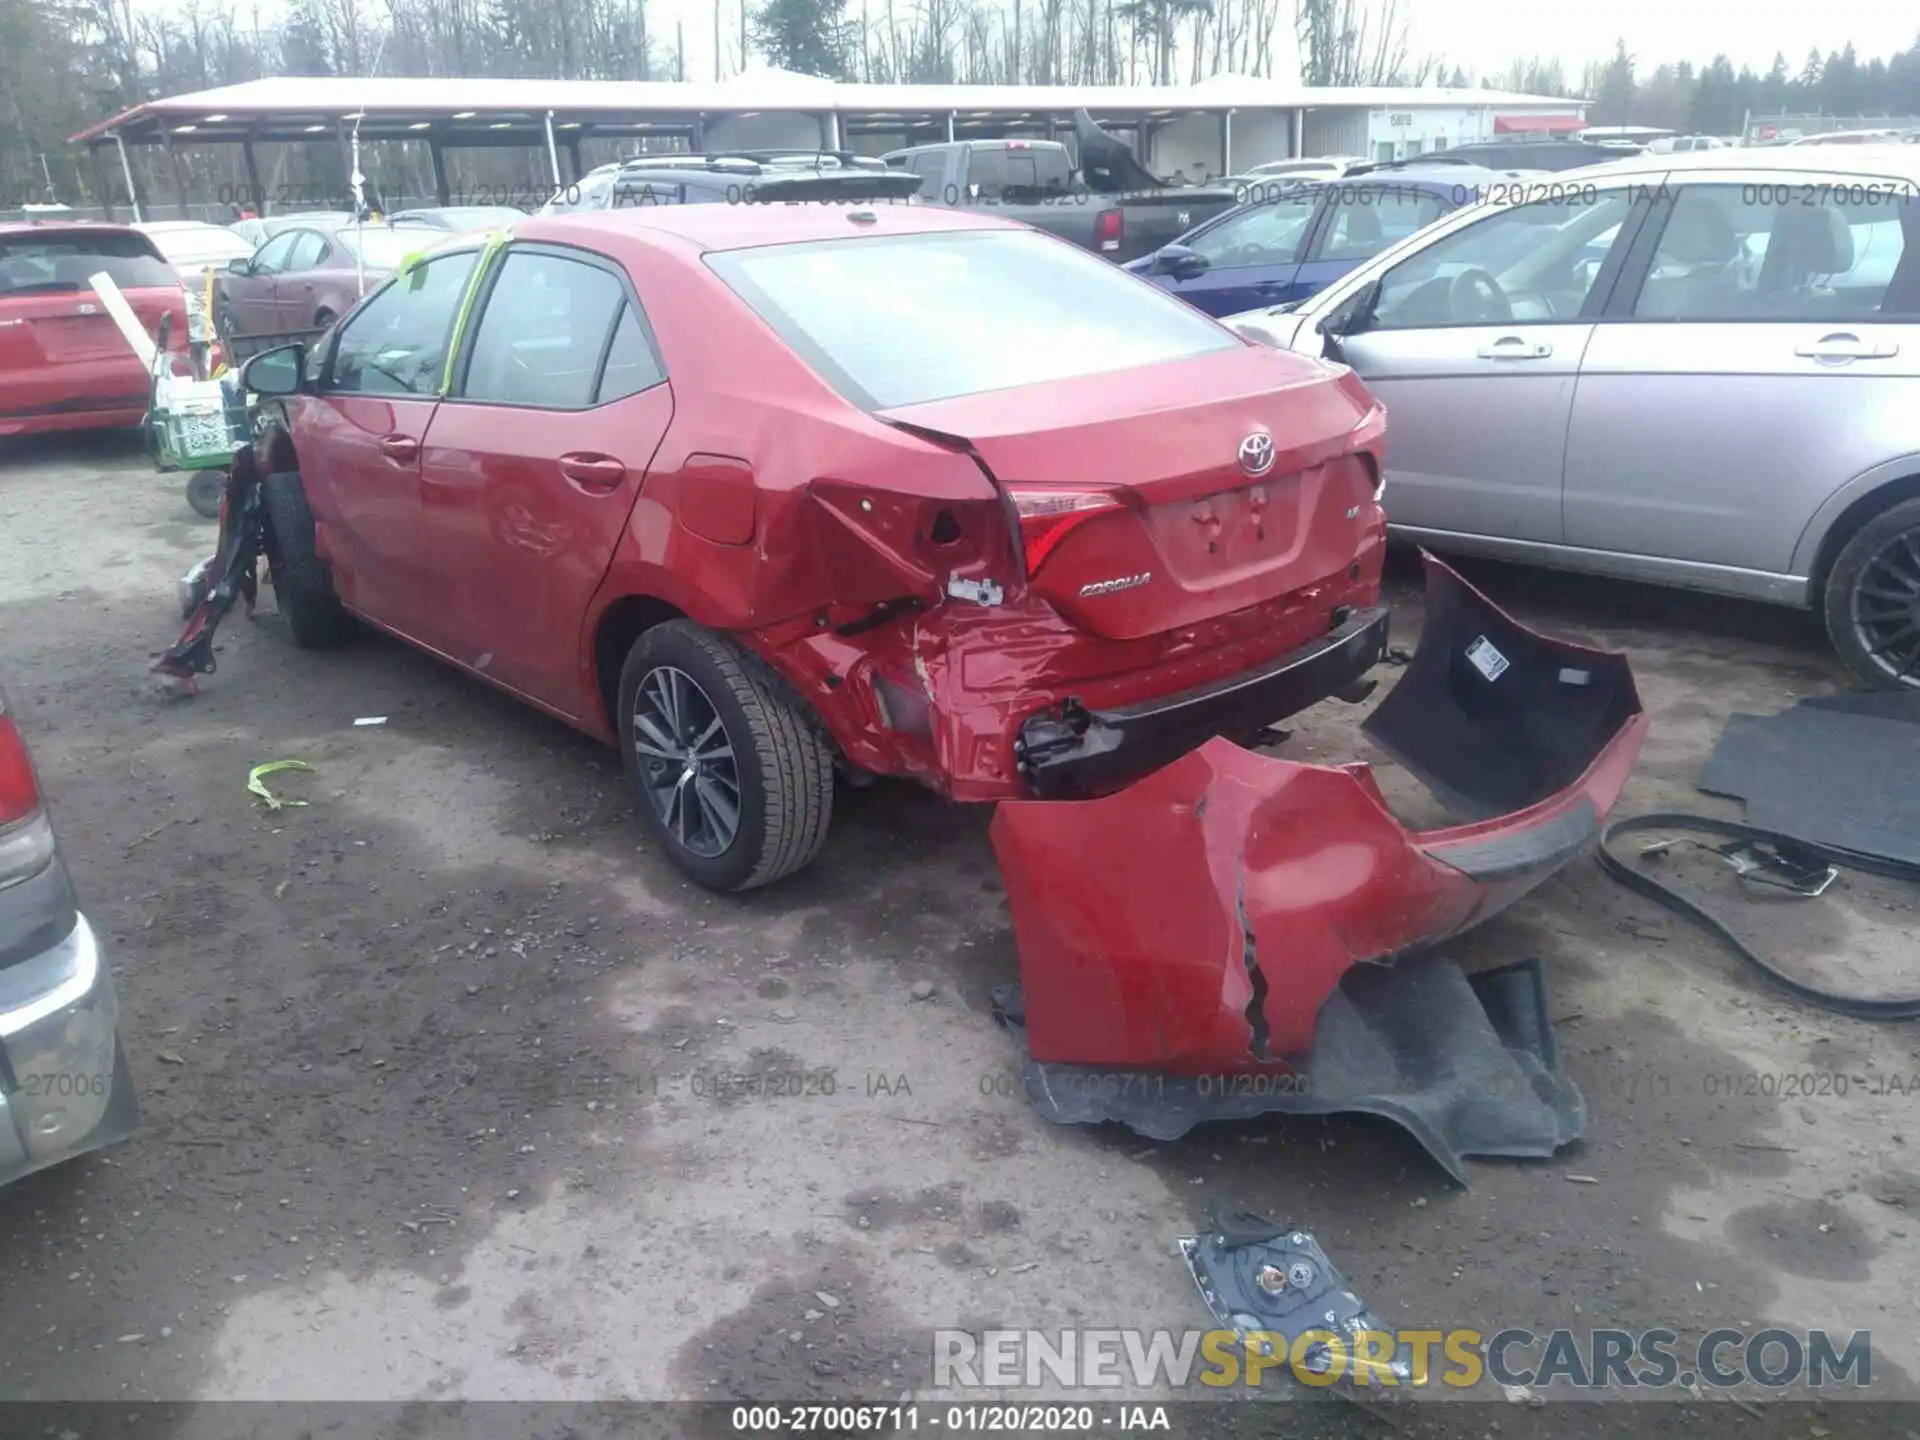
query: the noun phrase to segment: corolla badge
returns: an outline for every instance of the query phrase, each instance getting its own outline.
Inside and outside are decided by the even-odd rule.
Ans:
[[[1250,476],[1257,477],[1265,474],[1273,467],[1276,457],[1275,443],[1271,435],[1264,431],[1255,431],[1244,438],[1238,447],[1238,460],[1243,472]]]
[[[1145,585],[1152,579],[1152,572],[1141,573],[1090,583],[1082,586],[1079,592],[1080,597],[1102,596]]]

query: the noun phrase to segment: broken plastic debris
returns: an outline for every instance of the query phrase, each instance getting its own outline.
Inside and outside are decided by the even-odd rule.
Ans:
[[[374,727],[381,726],[387,723],[387,717],[383,715],[356,718],[353,723],[355,727]]]
[[[289,806],[306,806],[309,802],[297,799],[282,799],[269,790],[264,782],[264,777],[277,773],[291,771],[312,771],[316,768],[304,761],[294,759],[283,759],[256,765],[250,772],[246,789],[265,803],[268,809],[276,811]]]
[[[1412,1376],[1411,1350],[1350,1288],[1311,1235],[1245,1212],[1230,1212],[1216,1204],[1209,1209],[1210,1233],[1180,1239],[1179,1246],[1209,1311],[1222,1326],[1232,1329],[1243,1344],[1283,1372],[1293,1363],[1314,1374],[1359,1385],[1410,1384]],[[1314,1333],[1329,1337],[1296,1350],[1301,1337]]]

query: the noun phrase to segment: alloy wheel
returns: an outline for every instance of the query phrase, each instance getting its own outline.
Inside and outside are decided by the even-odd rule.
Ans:
[[[1858,640],[1872,663],[1901,684],[1920,688],[1920,529],[1909,529],[1890,536],[1862,567],[1852,595],[1852,618]]]
[[[741,804],[739,773],[731,739],[712,700],[692,677],[676,667],[660,666],[650,670],[639,685],[632,721],[632,737],[647,798],[662,826],[692,854],[705,858],[718,857],[732,845],[740,828]]]

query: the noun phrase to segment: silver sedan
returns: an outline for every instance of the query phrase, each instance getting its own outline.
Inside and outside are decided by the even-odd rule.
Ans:
[[[1708,151],[1647,157],[1512,184],[1414,234],[1297,306],[1228,317],[1246,335],[1349,364],[1389,408],[1387,515],[1396,532],[1434,547],[1820,609],[1838,652],[1872,685],[1920,688],[1920,152],[1905,145]]]

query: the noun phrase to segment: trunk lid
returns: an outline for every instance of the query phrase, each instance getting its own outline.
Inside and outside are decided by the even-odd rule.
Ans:
[[[884,418],[965,440],[1012,498],[1093,494],[1115,501],[1027,550],[1031,587],[1077,627],[1104,638],[1132,639],[1180,628],[1311,586],[1347,568],[1379,515],[1373,499],[1384,413],[1352,373],[1284,352],[1249,345],[1165,364],[920,404],[882,412]]]
[[[0,366],[22,363],[54,366],[123,356],[138,367],[132,351],[97,295],[89,288],[78,291],[41,292],[21,297],[0,296]],[[156,334],[162,315],[174,313],[173,333],[180,336],[184,304],[181,289],[149,289],[122,292],[150,336]]]
[[[179,280],[144,235],[116,228],[36,226],[0,237],[0,388],[6,393],[0,411],[19,412],[51,408],[87,408],[89,403],[145,397],[144,370],[89,281],[94,273],[110,274],[149,335],[156,333],[163,315],[174,314],[174,334],[184,335],[184,297]]]

